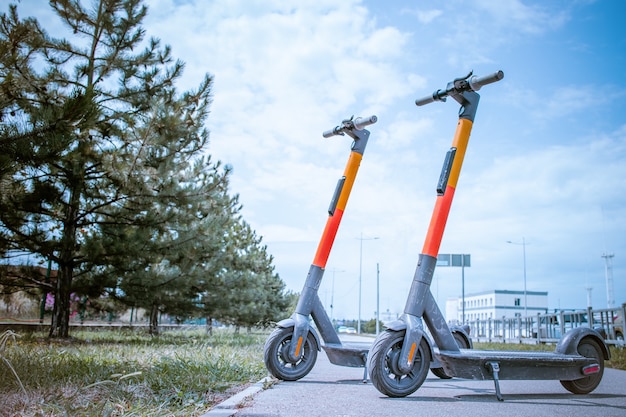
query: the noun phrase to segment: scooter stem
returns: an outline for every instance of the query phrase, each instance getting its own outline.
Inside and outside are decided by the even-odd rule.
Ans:
[[[314,258],[309,270],[304,286],[292,318],[294,322],[294,332],[288,353],[288,359],[295,362],[300,358],[302,347],[309,331],[309,315],[316,312],[313,317],[323,338],[326,342],[341,343],[330,321],[325,313],[318,308],[314,308],[319,301],[317,292],[321,283],[328,258],[335,238],[366,147],[370,132],[362,128],[377,121],[376,115],[366,119],[361,118],[345,120],[342,125],[324,133],[325,137],[346,134],[354,139],[343,176],[339,179],[328,210],[329,216]]]
[[[420,318],[424,318],[440,349],[451,350],[459,349],[445,321],[439,319],[441,314],[437,305],[433,300],[430,288],[437,260],[439,250],[467,147],[480,96],[474,91],[468,91],[456,92],[449,86],[449,95],[461,104],[458,122],[451,148],[447,153],[437,186],[437,197],[426,238],[418,263],[402,319],[407,325],[406,334],[400,356],[398,366],[401,371],[408,373],[412,368],[415,352],[420,343],[423,332]]]
[[[437,188],[438,195],[426,238],[421,254],[437,257],[439,250],[450,209],[454,196],[469,140],[472,127],[479,100],[479,94],[474,92],[463,92],[464,101],[462,105],[457,126],[451,147],[447,154],[442,170]]]

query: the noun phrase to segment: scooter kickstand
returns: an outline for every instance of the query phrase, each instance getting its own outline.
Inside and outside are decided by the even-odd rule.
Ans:
[[[364,366],[364,371],[362,383],[365,384],[367,384],[368,378],[367,357],[367,353],[363,353],[362,358],[363,356]]]
[[[501,394],[499,383],[499,372],[500,368],[498,362],[487,362],[486,364],[487,366],[491,371],[493,375],[494,383],[495,385],[496,397],[498,401],[502,401],[504,400]]]

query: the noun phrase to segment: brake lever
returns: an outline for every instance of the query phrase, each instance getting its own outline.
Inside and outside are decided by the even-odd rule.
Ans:
[[[453,80],[454,89],[459,92],[466,91],[469,87],[469,79],[473,74],[473,70],[471,70],[468,75],[464,77],[460,77]]]

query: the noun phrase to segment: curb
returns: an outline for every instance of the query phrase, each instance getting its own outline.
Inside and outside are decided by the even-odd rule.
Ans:
[[[272,381],[271,377],[267,376],[249,387],[218,404],[206,413],[198,417],[233,417],[239,410],[238,406],[245,400],[250,397],[263,390],[267,383]]]

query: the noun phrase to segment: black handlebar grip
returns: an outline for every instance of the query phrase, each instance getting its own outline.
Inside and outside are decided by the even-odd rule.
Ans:
[[[341,127],[338,126],[330,130],[324,131],[322,135],[323,135],[324,138],[329,138],[333,136],[341,133]]]
[[[420,99],[416,99],[414,103],[418,106],[422,106],[428,104],[429,104],[435,101],[434,94],[433,95],[427,96]]]
[[[502,70],[501,70],[489,75],[481,77],[474,76],[470,77],[469,82],[470,88],[475,91],[478,91],[482,86],[496,82],[501,80],[504,78],[504,74]]]
[[[371,125],[377,122],[377,116],[373,115],[367,118],[359,117],[357,117],[354,121],[354,126],[357,130],[361,130],[365,127],[369,125]]]
[[[434,92],[433,92],[431,96],[424,97],[420,99],[416,99],[414,103],[418,106],[422,106],[436,101],[446,101],[446,98],[448,94],[448,92],[444,90],[438,90]]]

